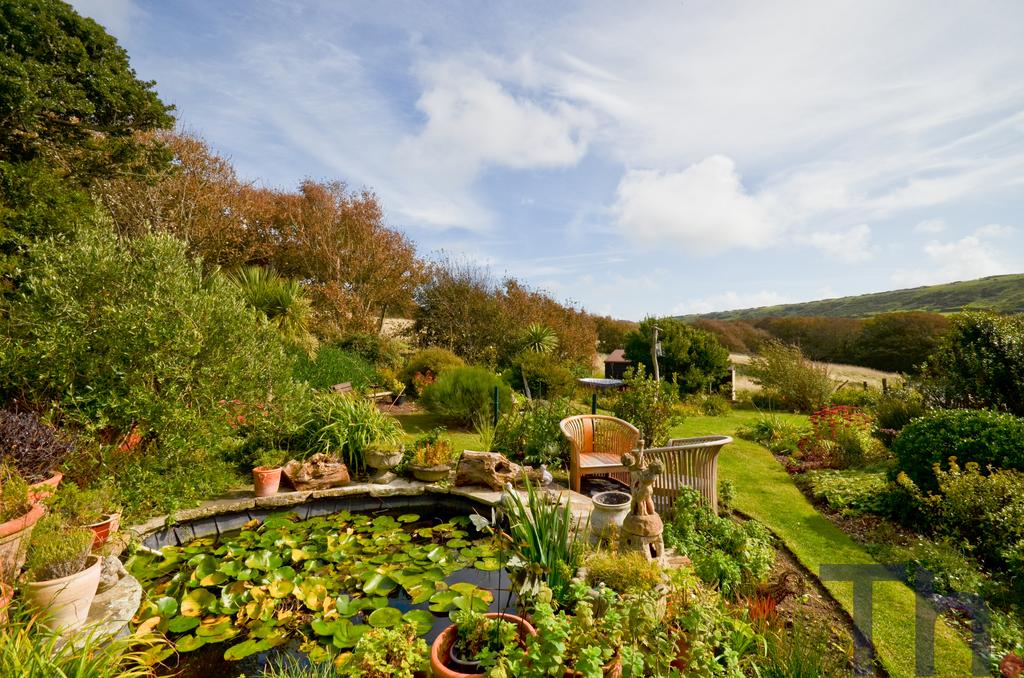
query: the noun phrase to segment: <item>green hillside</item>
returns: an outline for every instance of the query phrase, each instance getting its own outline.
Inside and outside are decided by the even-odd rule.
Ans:
[[[885,312],[918,310],[951,313],[966,309],[988,309],[1008,313],[1024,313],[1024,274],[1012,274],[944,284],[807,302],[698,314],[682,317],[687,320],[699,318],[711,318],[727,320],[742,319],[748,320],[766,317],[796,316],[863,317]]]

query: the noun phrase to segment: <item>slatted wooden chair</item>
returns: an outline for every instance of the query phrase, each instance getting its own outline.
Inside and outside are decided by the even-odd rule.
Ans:
[[[688,487],[699,491],[717,515],[718,509],[718,467],[717,462],[719,453],[724,446],[734,441],[728,436],[707,436],[703,437],[671,439],[666,447],[647,449],[647,460],[660,459],[664,468],[663,473],[655,479],[654,492],[655,509],[664,517],[671,517],[681,488]]]
[[[570,484],[572,490],[579,492],[583,475],[607,475],[627,483],[629,482],[629,474],[622,465],[621,459],[622,455],[635,449],[640,438],[640,431],[628,422],[611,416],[595,415],[577,415],[565,418],[560,423],[561,431],[571,443],[572,449],[570,457]]]

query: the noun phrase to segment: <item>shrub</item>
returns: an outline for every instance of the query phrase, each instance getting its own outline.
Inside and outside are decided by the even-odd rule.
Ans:
[[[392,338],[375,333],[354,333],[343,338],[337,342],[337,347],[355,354],[377,367],[395,370],[402,365],[402,350],[403,344]]]
[[[516,356],[511,367],[502,373],[503,378],[511,387],[524,390],[523,382],[524,378],[529,385],[530,395],[535,398],[552,399],[570,396],[575,388],[577,382],[571,371],[559,362],[553,354],[525,351]]]
[[[953,541],[946,539],[935,541],[922,538],[908,546],[888,546],[876,547],[872,553],[880,562],[905,563],[905,581],[911,586],[917,588],[922,569],[931,574],[933,592],[940,595],[948,595],[956,593],[982,594],[988,591],[990,584],[987,576],[983,573],[979,564],[967,556],[962,548]]]
[[[892,449],[897,458],[898,470],[906,473],[918,487],[926,491],[937,489],[933,465],[946,465],[948,458],[955,456],[960,464],[975,462],[983,469],[990,465],[997,468],[1024,470],[1024,418],[989,411],[967,410],[938,410],[915,420],[903,429],[894,441]]]
[[[740,427],[736,432],[738,437],[756,442],[766,447],[775,454],[790,454],[797,451],[800,440],[804,437],[806,429],[798,424],[788,421],[777,415],[768,414],[760,416],[753,424]]]
[[[561,420],[573,414],[572,403],[565,398],[552,401],[535,400],[516,403],[512,409],[500,418],[494,433],[493,450],[504,454],[511,459],[532,464],[547,464],[553,466],[563,466],[567,464],[570,447],[568,440],[563,436],[559,427]]]
[[[34,413],[0,409],[0,460],[16,468],[19,474],[29,482],[33,483],[45,480],[55,472],[74,448],[74,444],[70,437],[41,422]]]
[[[507,411],[511,404],[511,390],[502,379],[485,368],[475,367],[456,367],[442,372],[433,383],[427,386],[421,393],[422,404],[431,412],[453,422],[465,425],[471,425],[475,418],[491,412],[493,407],[493,392],[497,387],[499,398],[499,411]]]
[[[32,504],[29,498],[28,485],[24,479],[9,467],[0,465],[0,523],[23,516],[31,510]]]
[[[887,515],[891,509],[893,486],[884,472],[874,472],[839,470],[812,470],[807,473],[806,477],[810,494],[816,499],[825,503],[832,509],[845,514],[868,513],[882,515]]]
[[[94,532],[86,527],[75,527],[68,525],[63,518],[55,514],[46,514],[38,521],[32,531],[25,566],[30,581],[45,581],[62,578],[83,571],[94,539]]]
[[[832,465],[841,468],[860,465],[870,458],[879,456],[881,452],[879,443],[870,435],[873,428],[872,419],[868,414],[856,407],[838,405],[819,410],[810,416],[811,434],[800,442],[801,451],[812,455],[826,457]]]
[[[61,515],[71,525],[83,526],[99,522],[112,507],[112,500],[110,488],[103,486],[85,489],[81,489],[76,483],[68,481],[62,483],[48,503],[52,509]]]
[[[732,596],[749,587],[764,580],[770,571],[775,559],[772,535],[764,526],[752,520],[739,524],[728,518],[716,516],[697,491],[685,487],[681,492],[677,501],[673,520],[665,529],[665,543],[691,558],[696,574],[706,582],[718,586],[724,596]]]
[[[811,412],[824,406],[830,399],[835,389],[826,366],[816,364],[805,358],[798,347],[785,345],[780,342],[771,342],[762,347],[760,354],[752,359],[746,370],[749,375],[784,406],[803,412]]]
[[[601,551],[589,557],[584,564],[587,570],[587,583],[594,587],[601,583],[619,593],[632,593],[652,590],[662,582],[662,574],[660,566],[656,563],[647,559],[641,554],[635,551],[623,554]]]
[[[364,389],[372,385],[376,378],[376,370],[374,365],[358,354],[332,346],[324,346],[319,349],[313,358],[303,353],[296,356],[293,371],[294,378],[305,382],[311,387],[318,390],[327,390],[336,384],[351,383],[355,389]]]
[[[876,422],[876,433],[883,442],[890,445],[898,433],[909,424],[912,420],[924,415],[926,411],[923,395],[918,391],[907,386],[890,388],[887,392],[880,395],[874,406],[874,410]]]
[[[962,313],[954,319],[952,329],[943,337],[934,353],[929,357],[923,372],[923,377],[937,400],[946,407],[991,408],[1024,416],[1024,315],[1004,316],[982,312]]]
[[[25,283],[12,298],[2,323],[7,346],[0,353],[0,389],[32,403],[56,404],[68,419],[113,440],[134,433],[142,438],[199,447],[208,436],[229,433],[216,403],[225,397],[260,402],[275,394],[284,395],[291,389],[290,362],[279,334],[218,277],[204,278],[199,264],[189,259],[184,242],[162,235],[149,235],[124,243],[106,229],[95,227],[81,231],[73,244],[46,240],[32,251]]]
[[[716,393],[710,394],[704,393],[689,395],[683,402],[682,408],[684,412],[698,416],[723,416],[727,414],[731,411],[731,405],[728,399],[721,395]]]
[[[627,370],[624,378],[625,389],[614,398],[611,408],[614,416],[629,422],[640,430],[642,439],[647,447],[661,446],[667,443],[670,428],[680,420],[673,412],[678,401],[678,390],[673,384],[646,377],[643,364]]]
[[[412,678],[429,666],[429,649],[423,639],[417,637],[417,630],[414,625],[406,623],[397,628],[374,628],[361,635],[353,651],[344,661],[341,668],[345,671],[344,675],[354,678]]]
[[[411,395],[418,395],[420,391],[415,377],[419,374],[421,383],[431,383],[436,377],[447,369],[465,366],[464,360],[447,349],[436,347],[428,347],[415,352],[409,359],[399,376]]]
[[[866,407],[871,408],[876,404],[881,395],[881,391],[873,389],[866,389],[854,387],[844,387],[835,391],[830,399],[831,405],[840,405],[858,407]]]
[[[422,466],[432,467],[447,464],[452,461],[455,455],[455,450],[450,439],[444,437],[445,429],[441,426],[430,431],[416,440],[413,445],[412,463]]]

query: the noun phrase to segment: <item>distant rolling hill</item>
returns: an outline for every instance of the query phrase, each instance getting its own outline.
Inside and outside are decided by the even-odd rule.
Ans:
[[[815,301],[682,316],[684,320],[707,318],[730,320],[740,319],[749,320],[767,317],[793,316],[862,317],[886,312],[919,310],[949,313],[966,309],[988,309],[1006,313],[1024,313],[1024,274],[1011,274],[951,283]]]

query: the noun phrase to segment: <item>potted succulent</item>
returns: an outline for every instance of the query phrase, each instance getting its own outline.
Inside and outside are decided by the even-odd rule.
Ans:
[[[451,615],[453,623],[436,638],[431,648],[431,665],[435,678],[463,678],[467,676],[483,676],[485,668],[498,664],[514,649],[524,647],[526,637],[537,634],[535,628],[524,619],[516,615],[500,613],[481,613],[474,610],[471,604],[467,609],[454,611]]]
[[[6,408],[0,410],[0,449],[5,459],[10,462],[30,485],[30,491],[40,495],[53,491],[59,484],[64,475],[57,470],[75,446],[71,438],[59,432],[53,427],[44,423],[32,412]]]
[[[404,454],[404,450],[401,445],[396,446],[379,443],[372,443],[363,450],[365,464],[374,471],[370,478],[370,482],[377,484],[386,484],[395,479],[396,475],[390,471],[402,462]]]
[[[606,491],[595,494],[592,498],[592,511],[590,517],[591,543],[595,543],[604,540],[614,542],[617,531],[621,528],[625,518],[629,512],[632,498],[629,493],[621,491]]]
[[[52,630],[68,631],[81,627],[85,622],[100,581],[102,558],[90,554],[94,536],[93,531],[86,527],[69,525],[60,514],[53,513],[41,518],[33,532],[26,562],[27,581],[22,590],[27,603],[43,614],[43,625]]]
[[[414,444],[414,450],[413,457],[408,467],[415,478],[423,482],[437,482],[445,479],[449,476],[451,469],[451,463],[455,454],[451,441],[443,437],[444,428],[437,428],[417,440]]]
[[[408,623],[395,628],[371,628],[361,635],[352,652],[346,655],[338,667],[340,671],[339,675],[354,675],[363,678],[414,678],[423,674],[429,665],[429,650],[424,640],[418,637],[416,626]]]
[[[28,485],[19,475],[7,466],[0,466],[0,581],[9,583],[14,581],[24,564],[31,534],[34,526],[45,512],[45,507],[40,503],[33,501]]]
[[[280,450],[263,450],[257,456],[255,460],[256,465],[252,471],[255,497],[265,497],[278,493],[282,472],[282,468],[286,455]]]
[[[81,489],[76,483],[70,482],[60,486],[52,498],[47,502],[52,509],[60,514],[70,525],[87,527],[94,532],[93,549],[97,548],[106,542],[117,529],[120,518],[120,513],[112,501],[112,491],[107,485],[88,489]]]

